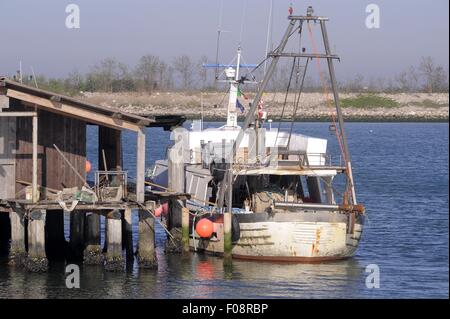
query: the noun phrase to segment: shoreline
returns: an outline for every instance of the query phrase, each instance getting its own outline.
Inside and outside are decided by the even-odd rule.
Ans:
[[[368,116],[344,116],[345,122],[350,123],[449,123],[449,117],[440,117],[436,118],[422,117],[396,117],[394,116],[390,117]],[[310,122],[320,123],[324,123],[331,122],[331,117],[303,117],[301,118],[296,118],[294,122],[303,123]],[[226,117],[203,116],[203,120],[207,122],[226,122]],[[185,119],[190,121],[194,120],[200,120],[202,116],[198,115],[188,115]],[[278,118],[269,118],[273,120],[273,123],[278,123]],[[145,113],[141,115],[152,117],[151,116],[155,115],[150,113],[148,114]],[[244,117],[239,117],[237,121],[243,121]],[[173,114],[176,115],[181,115],[179,114]]]
[[[155,92],[151,94],[143,92],[122,92],[118,93],[96,92],[82,92],[76,97],[90,103],[133,114],[152,117],[157,116],[177,115],[185,116],[187,120],[201,119],[203,114],[203,120],[213,122],[225,122],[227,114],[226,104],[227,100],[223,93],[213,92],[204,93],[192,92]],[[392,94],[380,93],[376,94],[340,93],[341,101],[354,101],[363,96],[372,98],[364,100],[362,106],[354,107],[342,107],[343,117],[346,122],[400,122],[449,123],[449,95],[445,93],[400,93]],[[292,103],[285,104],[284,119],[288,121],[295,112],[295,122],[332,122],[332,114],[334,114],[334,107],[327,106],[327,101],[323,94],[317,93],[303,93],[302,101],[298,110],[294,112]],[[284,97],[282,93],[266,93],[265,98],[264,111],[268,111],[268,118],[277,123],[283,113]],[[7,107],[8,102],[6,96],[0,96],[0,107]],[[386,100],[395,104],[393,107],[381,104]],[[243,121],[245,113],[238,113],[238,120]],[[246,107],[248,110],[248,101],[243,101]],[[250,101],[253,93],[249,93]]]
[[[225,93],[213,92],[202,93],[196,92],[155,92],[151,93],[139,92],[101,93],[103,92],[89,93],[81,93],[81,98],[89,102],[107,107],[117,108],[125,112],[146,116],[177,115],[185,116],[188,120],[199,119],[203,116],[204,121],[226,121],[227,107],[227,97]],[[340,93],[341,104],[357,101],[363,97],[362,103],[358,107],[346,106],[341,107],[345,121],[352,122],[449,122],[449,95],[445,93],[397,93],[393,94],[379,93],[375,94],[347,93]],[[325,96],[320,93],[304,93],[296,113],[294,111],[293,105],[294,95],[288,97],[288,102],[285,107],[284,118],[289,119],[295,113],[295,122],[331,122],[331,116],[334,112],[334,107],[329,107]],[[285,95],[281,93],[266,93],[264,97],[264,111],[268,111],[268,118],[276,122],[282,115]],[[249,100],[241,100],[247,110],[249,102],[253,97],[253,93],[248,93]],[[245,115],[238,112],[238,118],[241,122]]]

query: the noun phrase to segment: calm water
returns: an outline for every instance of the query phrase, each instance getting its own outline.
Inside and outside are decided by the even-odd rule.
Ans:
[[[126,273],[109,273],[96,266],[82,268],[81,289],[71,290],[65,288],[64,265],[54,264],[48,274],[33,274],[0,265],[0,298],[223,298],[409,298],[449,298],[449,262],[448,258],[449,228],[448,124],[396,123],[348,123],[347,128],[357,189],[358,200],[366,205],[369,219],[364,230],[362,241],[355,257],[346,261],[311,265],[297,264],[282,264],[234,261],[232,269],[224,269],[221,258],[193,255],[184,261],[178,256],[165,256],[162,250],[165,235],[160,227],[157,231],[158,254],[160,268],[156,271],[142,271],[131,265]],[[158,129],[149,129],[147,133],[147,163],[148,167],[157,158],[162,157],[169,142],[169,133]],[[295,131],[314,136],[328,138],[330,151],[337,152],[337,147],[325,123],[297,123]],[[135,139],[132,133],[124,135],[124,155],[125,167],[133,176],[135,160],[133,151]],[[379,289],[367,289],[365,285],[365,266],[376,263],[379,267],[381,276]],[[89,157],[95,164],[97,151],[93,142],[88,148]],[[95,136],[97,131],[91,127],[88,134]]]

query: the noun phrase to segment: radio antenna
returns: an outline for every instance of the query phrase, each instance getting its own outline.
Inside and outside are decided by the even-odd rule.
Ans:
[[[215,62],[217,66],[219,62],[219,56],[220,38],[222,30],[222,26],[223,10],[223,6],[224,2],[225,1],[221,0],[219,14],[219,22],[217,31],[217,35],[216,54],[216,60]],[[215,80],[219,79],[218,78],[218,67],[216,67],[215,72]]]
[[[268,60],[267,62],[267,56],[269,52],[269,46],[272,41],[272,34],[273,14],[273,0],[270,0],[269,16],[268,21],[267,35],[266,44],[266,55],[265,57],[266,59],[264,63],[264,75],[266,72]]]

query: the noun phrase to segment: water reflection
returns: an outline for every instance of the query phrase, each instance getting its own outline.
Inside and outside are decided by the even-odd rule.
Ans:
[[[358,190],[360,201],[366,204],[369,216],[360,247],[355,258],[338,262],[318,264],[277,264],[273,263],[235,260],[231,268],[224,268],[221,258],[192,254],[186,258],[176,255],[165,255],[162,248],[166,236],[157,224],[156,233],[157,252],[159,260],[159,270],[140,270],[135,263],[123,273],[108,273],[100,266],[81,266],[81,289],[67,289],[65,285],[65,264],[52,264],[50,273],[30,274],[19,268],[13,268],[6,265],[6,259],[0,260],[0,298],[239,298],[265,297],[274,298],[368,298],[372,297],[405,298],[431,297],[448,298],[448,149],[448,124],[400,124],[348,123],[347,130],[355,159],[355,176],[359,184]],[[149,165],[163,154],[168,140],[166,133],[151,129],[147,132],[158,141],[148,148],[147,160]],[[369,290],[365,286],[365,266],[374,263],[379,264],[381,273],[381,288]],[[300,123],[295,125],[295,132],[321,137],[327,133],[327,125],[323,123]],[[135,161],[128,158],[133,152],[134,136],[124,134],[124,149],[125,167],[132,175]],[[88,145],[89,156],[97,156],[96,144]],[[426,162],[429,170],[417,170],[418,165]],[[137,216],[133,213],[134,233],[137,234]],[[337,145],[330,143],[331,152],[337,151]],[[394,139],[397,147],[387,147]],[[369,129],[373,130],[373,134],[364,133]]]
[[[356,259],[322,264],[294,264],[233,260],[232,266],[224,266],[222,258],[201,254],[190,254],[186,256],[172,254],[166,255],[161,248],[157,248],[159,266],[157,270],[139,269],[136,263],[128,265],[128,270],[121,272],[106,272],[102,266],[85,266],[80,263],[80,289],[68,289],[65,284],[66,276],[64,263],[51,263],[49,272],[41,274],[29,273],[19,267],[11,267],[3,264],[0,268],[0,296],[6,296],[10,298],[30,298],[34,299],[49,298],[206,298],[303,298],[324,297],[328,298],[350,296],[364,287],[364,269]]]
[[[0,296],[11,298],[31,298],[35,299],[46,298],[163,298],[289,298],[336,298],[377,297],[387,291],[369,291],[365,286],[365,262],[361,262],[356,258],[337,262],[317,264],[284,264],[265,262],[234,260],[232,267],[224,267],[222,258],[199,254],[190,254],[184,257],[180,255],[165,255],[160,247],[157,251],[159,266],[158,270],[139,269],[135,262],[127,272],[106,272],[102,266],[86,266],[80,265],[81,289],[67,289],[65,283],[65,263],[51,263],[49,273],[37,274],[29,273],[22,269],[5,265],[0,266]],[[384,287],[393,289],[390,284],[384,281]]]
[[[180,257],[176,255],[170,255],[166,257],[167,267],[163,273],[168,285],[174,284],[183,286],[183,291],[167,289],[169,296],[176,297],[215,298],[219,296],[239,298],[262,297],[310,297],[314,294],[323,296],[326,292],[330,297],[348,294],[348,290],[360,287],[364,284],[364,270],[355,259],[330,263],[318,264],[282,264],[262,262],[234,260],[232,267],[224,267],[222,259],[215,257],[199,254],[191,254],[188,262],[180,262]]]

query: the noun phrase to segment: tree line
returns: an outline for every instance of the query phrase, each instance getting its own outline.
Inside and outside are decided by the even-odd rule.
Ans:
[[[226,90],[223,84],[217,83],[214,78],[214,72],[201,66],[209,61],[207,57],[203,56],[196,60],[186,55],[181,55],[175,58],[169,63],[157,56],[148,54],[141,57],[136,65],[132,67],[113,58],[107,58],[90,67],[86,75],[73,70],[66,78],[51,78],[41,75],[35,77],[22,75],[22,82],[32,85],[37,85],[42,88],[71,95],[75,95],[81,92],[125,92],[130,91],[151,93],[155,91],[219,91]],[[386,93],[405,92],[448,92],[449,86],[449,77],[448,70],[437,64],[432,57],[422,57],[417,66],[410,66],[392,78],[374,77],[365,78],[362,74],[355,75],[353,79],[338,82],[339,89],[344,92],[382,92]],[[268,91],[285,91],[290,81],[291,91],[300,87],[304,65],[296,64],[292,71],[292,62],[280,62],[268,85]],[[322,92],[324,83],[317,77],[306,75],[304,80],[303,87],[303,92]],[[254,71],[245,69],[241,70],[241,74],[250,79],[263,80],[263,68],[261,67]],[[252,91],[258,89],[256,85],[248,86],[245,90]],[[314,71],[308,70],[307,74],[318,73]],[[18,81],[19,73],[13,77]],[[326,76],[324,82],[330,81]],[[329,82],[324,85],[329,86]]]

